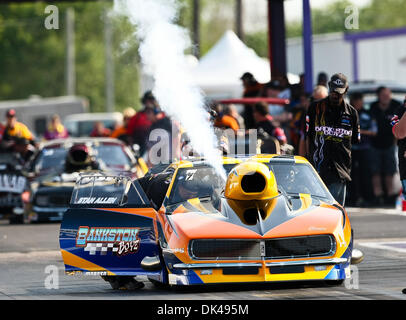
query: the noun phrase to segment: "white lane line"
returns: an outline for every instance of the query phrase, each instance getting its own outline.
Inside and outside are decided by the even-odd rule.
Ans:
[[[22,261],[37,260],[41,258],[45,258],[61,260],[62,258],[60,250],[51,250],[47,251],[33,251],[25,253],[23,252],[6,252],[0,253],[0,262],[3,261],[17,260]]]
[[[394,215],[406,217],[406,211],[403,211],[399,209],[395,209],[375,208],[360,208],[346,207],[345,209],[349,215],[382,215],[380,214]]]
[[[392,251],[400,253],[405,253],[406,255],[406,240],[391,240],[387,241],[370,241],[372,242],[364,241],[358,241],[357,243],[358,245],[370,248],[376,249],[380,249],[388,251]]]

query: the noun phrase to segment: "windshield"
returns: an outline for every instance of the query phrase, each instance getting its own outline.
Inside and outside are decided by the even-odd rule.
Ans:
[[[178,170],[169,200],[168,205],[179,203],[195,198],[204,198],[208,197],[212,198],[220,194],[224,187],[224,183],[217,175],[212,167],[206,166],[201,166],[190,168],[182,168]],[[308,164],[299,164],[287,162],[276,162],[274,163],[265,163],[274,174],[278,185],[278,188],[289,195],[296,195],[302,193],[307,194],[327,200],[332,200],[331,195],[322,183],[320,179]],[[228,174],[236,164],[228,164],[223,166]]]
[[[314,196],[327,199],[331,199],[331,195],[322,183],[320,179],[308,164],[284,163],[268,163],[267,165],[274,174],[278,185],[282,187],[285,192],[289,194],[297,194],[301,193],[306,194],[310,194]]]
[[[96,160],[101,162],[108,167],[119,167],[128,170],[131,166],[131,160],[120,145],[104,144],[100,144],[102,145],[92,147],[93,151],[93,154],[96,158]],[[44,148],[36,159],[35,168],[38,172],[49,170],[63,171],[65,166],[65,160],[68,149],[62,147],[57,148]]]
[[[200,198],[211,197],[214,192],[220,193],[224,185],[220,178],[212,167],[204,166],[197,166],[199,167],[187,168],[182,168],[178,170],[172,191],[169,200],[169,204],[173,204],[183,202],[195,198]]]

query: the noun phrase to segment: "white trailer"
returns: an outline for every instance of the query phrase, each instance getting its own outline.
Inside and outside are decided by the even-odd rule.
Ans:
[[[86,98],[74,96],[66,96],[43,98],[37,96],[33,96],[25,100],[9,100],[0,102],[0,122],[4,123],[6,110],[11,109],[15,109],[18,121],[23,122],[37,137],[41,137],[45,131],[47,124],[52,116],[57,113],[63,121],[66,116],[73,114],[88,112],[89,106],[88,100]]]

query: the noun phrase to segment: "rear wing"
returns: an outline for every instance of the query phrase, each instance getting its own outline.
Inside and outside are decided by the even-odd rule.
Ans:
[[[138,181],[125,176],[118,176],[99,174],[85,175],[81,175],[76,182],[71,198],[70,207],[74,208],[76,207],[99,208],[126,207],[131,208],[150,207],[150,203]]]

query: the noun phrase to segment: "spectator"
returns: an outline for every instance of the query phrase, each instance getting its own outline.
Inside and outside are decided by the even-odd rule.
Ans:
[[[328,91],[327,87],[326,87],[322,85],[317,85],[313,90],[312,96],[311,98],[311,102],[312,102],[326,98],[328,95]]]
[[[263,95],[268,98],[279,98],[279,94],[281,93],[281,86],[279,81],[277,80],[272,80],[264,85],[263,91]],[[275,104],[269,104],[268,107],[269,114],[273,117],[273,119],[279,118],[283,113],[285,108],[281,105]]]
[[[279,98],[283,99],[287,99],[291,100],[292,96],[291,87],[291,85],[288,78],[286,74],[280,77],[279,76],[280,87],[281,91],[278,96]]]
[[[149,131],[152,124],[148,119],[146,112],[146,108],[159,109],[159,105],[157,101],[151,91],[146,91],[141,100],[143,105],[143,109],[135,114],[129,121],[127,128],[127,133],[131,138],[133,143],[139,145],[140,149],[140,155],[143,155],[146,149],[146,142]]]
[[[241,79],[244,89],[243,96],[244,98],[253,97],[258,97],[262,90],[263,84],[259,83],[251,73],[247,72],[242,75]],[[255,120],[253,116],[253,104],[246,104],[243,111],[242,116],[244,119],[245,128],[250,129],[255,128]]]
[[[233,104],[229,104],[224,106],[224,114],[233,117],[237,122],[240,130],[245,128],[244,122],[244,120],[242,117],[238,112],[235,105]]]
[[[393,118],[392,119],[391,123],[393,127],[392,130],[395,137],[398,141],[398,158],[400,178],[402,186],[402,194],[403,198],[402,205],[402,210],[406,212],[406,112],[405,114],[406,108],[406,95],[402,106],[397,109]]]
[[[360,124],[361,142],[352,146],[352,158],[351,181],[349,185],[348,196],[349,194],[349,205],[356,206],[365,206],[373,201],[373,193],[371,175],[370,162],[373,156],[371,153],[371,138],[377,135],[377,127],[375,119],[373,119],[368,111],[364,109],[363,96],[361,93],[353,93],[350,98],[350,103],[358,112]]]
[[[104,123],[102,121],[98,121],[94,123],[94,127],[91,133],[90,132],[90,137],[110,137],[111,135],[111,130],[105,127]]]
[[[317,86],[324,86],[326,89],[328,85],[328,77],[327,73],[323,72],[321,72],[318,74],[317,81]]]
[[[305,80],[303,72],[299,77],[299,83],[298,83],[291,85],[291,105],[294,105],[299,102],[300,96],[303,93],[305,93],[304,80]]]
[[[305,131],[305,119],[306,115],[310,102],[308,94],[303,92],[300,96],[299,102],[292,110],[292,119],[290,123],[290,139],[293,146],[297,155],[299,151],[300,141]]]
[[[327,97],[328,95],[328,89],[323,86],[316,86],[313,90],[312,96],[310,98],[310,103],[312,103],[315,101],[323,99]],[[298,155],[306,157],[308,152],[308,148],[306,147],[305,136],[305,130],[301,133],[300,143],[299,144]],[[306,128],[305,120],[301,123],[301,127],[305,129]]]
[[[136,113],[136,111],[132,108],[127,108],[123,110],[123,124],[114,130],[111,135],[112,138],[116,138],[121,140],[125,142],[128,145],[132,144],[131,143],[131,138],[128,134],[128,124],[130,120]]]
[[[222,129],[232,129],[236,133],[239,128],[238,121],[234,118],[231,116],[224,113],[225,109],[225,107],[217,103],[214,107],[214,111],[215,111],[217,115],[215,120],[214,123],[214,127],[216,127]]]
[[[267,105],[264,103],[257,103],[254,107],[254,118],[256,122],[256,127],[259,131],[261,129],[269,135],[275,137],[279,141],[280,145],[286,144],[287,140],[286,136],[282,128],[278,127],[272,120],[272,118],[269,114]]]
[[[61,122],[60,119],[59,115],[55,114],[56,115],[53,115],[49,124],[44,134],[44,139],[49,140],[57,139],[62,138],[66,138],[69,136],[68,132]]]
[[[31,132],[27,127],[27,126],[22,123],[17,121],[16,113],[14,109],[9,109],[6,113],[6,122],[3,133],[3,140],[12,140],[16,138],[23,138],[28,140],[29,141],[34,141],[34,136]]]
[[[344,100],[344,96],[348,90],[348,82],[345,75],[339,73],[332,76],[329,83],[329,96],[323,99],[313,102],[309,107],[306,117],[306,138],[309,150],[309,159],[325,183],[330,192],[336,200],[343,206],[345,205],[346,187],[346,183],[351,180],[350,174],[351,168],[351,148],[353,143],[358,143],[360,139],[359,130],[359,124],[358,111]]]
[[[14,152],[20,156],[19,160],[22,164],[29,159],[32,154],[34,153],[36,145],[34,136],[27,127],[22,123],[17,121],[16,113],[14,109],[9,109],[6,113],[6,121],[5,125],[0,127],[0,137],[1,141],[0,146],[1,150],[7,152]]]
[[[374,156],[371,160],[372,178],[374,193],[374,204],[378,206],[385,205],[394,206],[397,198],[397,194],[394,189],[394,176],[397,171],[395,148],[396,148],[395,139],[392,132],[391,121],[392,118],[402,104],[399,101],[392,99],[392,94],[390,89],[382,86],[377,91],[377,96],[378,100],[371,104],[371,116],[377,121],[377,134],[372,139],[372,149]]]

